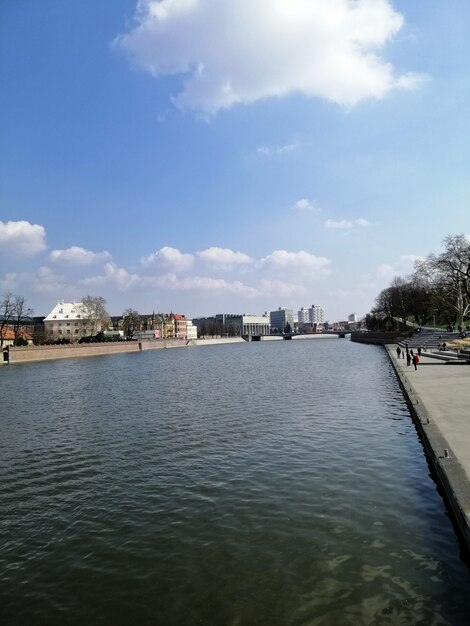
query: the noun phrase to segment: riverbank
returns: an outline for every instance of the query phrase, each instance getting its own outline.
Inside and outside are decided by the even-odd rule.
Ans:
[[[428,460],[444,493],[456,524],[468,548],[470,548],[470,430],[468,402],[468,392],[470,380],[470,368],[466,365],[451,364],[433,359],[423,353],[416,372],[412,365],[406,366],[406,359],[398,359],[396,353],[396,345],[387,345],[386,347],[425,449]]]
[[[230,344],[249,343],[241,337],[220,337],[218,338],[196,339],[187,341],[178,339],[147,341],[112,342],[106,343],[31,346],[17,347],[10,347],[8,352],[9,364],[15,364],[48,360],[97,356],[125,353],[137,353],[143,351],[194,346],[209,346]],[[337,339],[337,335],[327,335],[317,334],[296,337],[295,340],[308,339],[333,338]],[[268,336],[261,338],[266,341],[283,341],[283,336]],[[2,360],[0,364],[6,364]]]

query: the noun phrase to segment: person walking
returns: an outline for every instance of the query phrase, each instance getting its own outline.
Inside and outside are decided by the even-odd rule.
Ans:
[[[410,366],[411,362],[411,355],[409,350],[407,348],[406,352],[406,356],[407,366]]]
[[[401,354],[401,350],[400,346],[397,346],[396,351],[397,355],[397,359],[399,359]]]
[[[419,361],[419,356],[417,354],[413,354],[412,360],[414,367],[415,371],[417,371],[417,365]]]

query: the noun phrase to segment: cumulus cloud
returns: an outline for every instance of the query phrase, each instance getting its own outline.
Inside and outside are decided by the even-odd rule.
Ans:
[[[4,222],[0,221],[0,250],[7,251],[19,256],[31,256],[40,252],[46,248],[45,237],[45,230],[43,226],[36,224],[32,224],[27,221],[22,220],[20,221],[12,221]]]
[[[326,220],[325,225],[325,229],[336,230],[342,230],[351,229],[357,226],[362,227],[366,227],[370,225],[369,221],[363,218],[359,218],[353,221],[349,220],[341,220],[337,221],[330,219]]]
[[[181,271],[186,270],[192,267],[194,260],[194,256],[191,254],[186,254],[181,252],[177,249],[169,246],[164,246],[159,250],[147,256],[141,258],[141,262],[145,265],[157,264],[162,267],[176,271]]]
[[[109,260],[111,257],[110,253],[106,251],[96,253],[77,246],[73,246],[69,248],[61,250],[60,249],[51,251],[50,256],[51,261],[58,262],[62,262],[80,265],[87,265],[98,261]]]
[[[107,263],[104,268],[104,274],[79,280],[80,284],[94,287],[106,285],[113,285],[122,291],[126,291],[132,287],[143,282],[142,278],[136,274],[130,272],[124,268],[119,267],[113,263]]]
[[[262,280],[259,285],[258,294],[261,297],[285,297],[306,295],[307,291],[305,286],[294,283],[290,281],[270,280]]]
[[[11,292],[17,289],[19,282],[19,275],[14,272],[8,272],[4,277],[0,279],[0,287],[1,291],[7,292]]]
[[[230,267],[236,265],[253,263],[253,259],[245,253],[238,251],[234,251],[230,249],[213,246],[204,250],[200,251],[196,253],[199,258],[207,263],[217,267]]]
[[[310,212],[315,210],[313,203],[309,200],[305,198],[304,198],[297,200],[292,207],[293,210],[301,212]]]
[[[211,114],[239,103],[251,103],[267,97],[280,96],[295,92],[345,105],[352,105],[366,98],[382,98],[392,90],[399,88],[412,89],[420,79],[412,73],[398,75],[392,65],[379,56],[379,52],[402,28],[404,20],[388,0],[239,0],[139,0],[135,28],[115,39],[113,46],[121,49],[137,64],[155,76],[178,75],[183,77],[183,88],[173,99],[177,107],[195,109]]]
[[[53,272],[48,266],[41,266],[35,274],[32,281],[34,291],[39,292],[37,293],[53,294],[61,293],[67,287],[63,276]]]
[[[415,254],[410,254],[406,255],[402,255],[391,263],[383,263],[376,268],[376,276],[381,279],[385,278],[390,279],[398,275],[402,276],[412,272],[416,261],[424,259],[423,257]]]
[[[262,264],[278,270],[285,270],[308,273],[324,276],[330,273],[331,260],[327,258],[314,255],[305,251],[293,252],[289,252],[285,250],[276,250],[261,260]]]
[[[203,292],[214,294],[232,294],[250,297],[256,295],[256,289],[246,285],[240,281],[230,281],[220,278],[204,277],[200,276],[184,277],[182,278],[172,274],[162,276],[157,279],[158,286],[177,290]]]

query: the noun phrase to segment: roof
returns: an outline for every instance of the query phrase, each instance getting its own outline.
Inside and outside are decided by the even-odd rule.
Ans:
[[[59,301],[50,313],[46,317],[44,321],[62,320],[71,319],[89,319],[89,316],[82,302],[76,302],[68,303],[70,302]]]

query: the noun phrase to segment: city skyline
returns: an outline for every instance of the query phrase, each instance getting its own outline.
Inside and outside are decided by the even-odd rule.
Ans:
[[[410,274],[415,259],[440,250],[444,236],[470,231],[468,215],[470,126],[466,110],[470,81],[467,65],[470,6],[461,0],[448,7],[432,0],[424,6],[417,0],[336,1],[238,0],[220,4],[207,0],[117,0],[110,5],[89,0],[66,3],[44,0],[40,3],[3,2],[0,8],[0,78],[3,87],[0,102],[0,291],[22,294],[37,315],[47,315],[58,300],[78,301],[87,294],[104,296],[110,314],[118,315],[128,308],[182,312],[191,318],[228,311],[260,314],[284,306],[296,311],[312,302],[322,305],[327,320],[344,320],[353,312],[365,315],[394,276]]]

